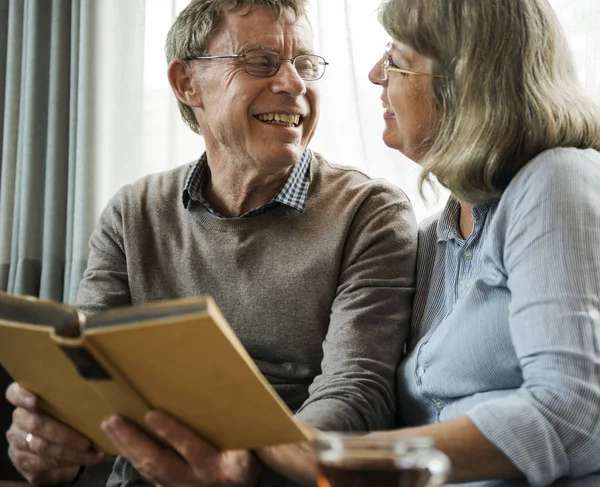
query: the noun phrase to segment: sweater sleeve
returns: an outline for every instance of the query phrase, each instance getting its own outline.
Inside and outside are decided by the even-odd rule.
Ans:
[[[297,418],[324,430],[348,430],[365,431],[388,428],[393,425],[395,409],[395,374],[408,331],[414,287],[417,238],[417,228],[411,206],[405,195],[398,191],[386,188],[368,197],[358,209],[347,234],[335,300],[332,305],[329,326],[323,345],[323,356],[320,375],[315,378],[309,389],[309,397],[296,414]]]
[[[90,239],[88,264],[78,290],[77,302],[81,310],[87,314],[93,314],[113,307],[131,304],[131,300],[127,272],[127,264],[123,241],[123,224],[121,208],[121,198],[122,190],[113,197],[102,213],[99,222]]]
[[[511,297],[509,323],[513,345],[522,369],[523,385],[513,396],[479,403],[468,414],[485,436],[504,453],[526,476],[530,484],[536,486],[548,485],[560,477],[579,477],[597,470],[600,450],[600,201],[597,196],[600,185],[600,162],[596,152],[559,149],[548,152],[531,162],[509,187],[503,197],[508,203],[504,249],[504,265]]]

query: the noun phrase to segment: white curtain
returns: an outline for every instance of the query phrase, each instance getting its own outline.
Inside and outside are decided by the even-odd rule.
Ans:
[[[197,158],[204,149],[203,140],[188,129],[180,119],[166,76],[166,62],[164,56],[164,40],[174,18],[189,0],[101,0],[98,9],[98,65],[100,74],[97,104],[100,123],[97,139],[103,148],[99,155],[98,178],[101,184],[94,207],[98,211],[119,187],[147,173],[169,169]],[[377,21],[376,13],[380,0],[311,0],[311,17],[316,37],[316,51],[331,63],[325,76],[320,82],[322,91],[321,120],[312,147],[332,161],[357,167],[376,177],[383,177],[402,187],[412,201],[419,220],[439,209],[445,201],[444,192],[436,202],[433,196],[427,205],[417,194],[418,166],[398,153],[384,146],[381,140],[383,124],[379,87],[371,85],[367,78],[368,71],[379,58],[388,39]],[[595,28],[600,22],[600,0],[551,0],[567,32],[582,81],[600,103],[600,30]]]
[[[551,4],[557,13],[566,32],[575,60],[578,73],[584,85],[592,95],[598,104],[600,101],[600,0],[549,0]]]

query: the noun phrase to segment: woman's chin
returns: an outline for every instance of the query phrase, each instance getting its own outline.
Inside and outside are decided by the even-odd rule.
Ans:
[[[382,139],[385,145],[392,149],[396,150],[406,157],[414,162],[418,163],[422,157],[421,151],[415,150],[414,151],[414,147],[408,146],[402,142],[396,134],[389,134],[384,132]]]
[[[399,151],[402,152],[402,146],[401,142],[398,137],[395,133],[391,134],[386,131],[384,131],[382,138],[385,145],[391,148]]]

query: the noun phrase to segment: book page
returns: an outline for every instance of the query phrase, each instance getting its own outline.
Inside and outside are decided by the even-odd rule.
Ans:
[[[167,317],[173,317],[187,314],[200,313],[205,312],[207,307],[206,299],[202,297],[192,298],[149,303],[139,305],[114,308],[90,317],[86,319],[85,327],[91,329],[99,328],[103,327],[120,326],[128,324],[139,324]]]
[[[64,304],[48,300],[40,299],[35,297],[14,295],[0,292],[0,319],[12,322],[33,325],[51,326],[58,329],[75,325],[79,328],[79,318],[78,311],[74,308]]]
[[[291,412],[257,368],[213,302],[209,300],[208,312],[167,317],[151,322],[114,327],[86,330],[85,340],[91,343],[131,385],[151,408],[165,411],[193,429],[203,438],[221,449],[249,449],[281,443],[304,441],[308,438],[301,424],[296,421]]]

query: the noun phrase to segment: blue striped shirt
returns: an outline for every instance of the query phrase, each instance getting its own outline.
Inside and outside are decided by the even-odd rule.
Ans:
[[[267,203],[251,210],[240,216],[241,218],[259,214],[280,204],[288,205],[300,212],[304,212],[306,205],[310,183],[310,162],[312,158],[312,151],[306,149],[288,177],[275,196]],[[201,203],[212,215],[223,218],[208,202],[205,197],[205,185],[210,175],[206,151],[195,164],[191,165],[185,181],[183,195],[182,195],[184,207],[187,208],[191,200]]]
[[[514,178],[499,200],[473,208],[474,232],[464,241],[457,231],[459,204],[451,199],[441,215],[425,221],[420,227],[416,294],[407,354],[398,372],[398,405],[401,425],[411,426],[443,421],[467,415],[484,435],[525,474],[527,481],[489,481],[476,484],[483,486],[600,486],[600,154],[594,150],[556,149],[539,154]]]

